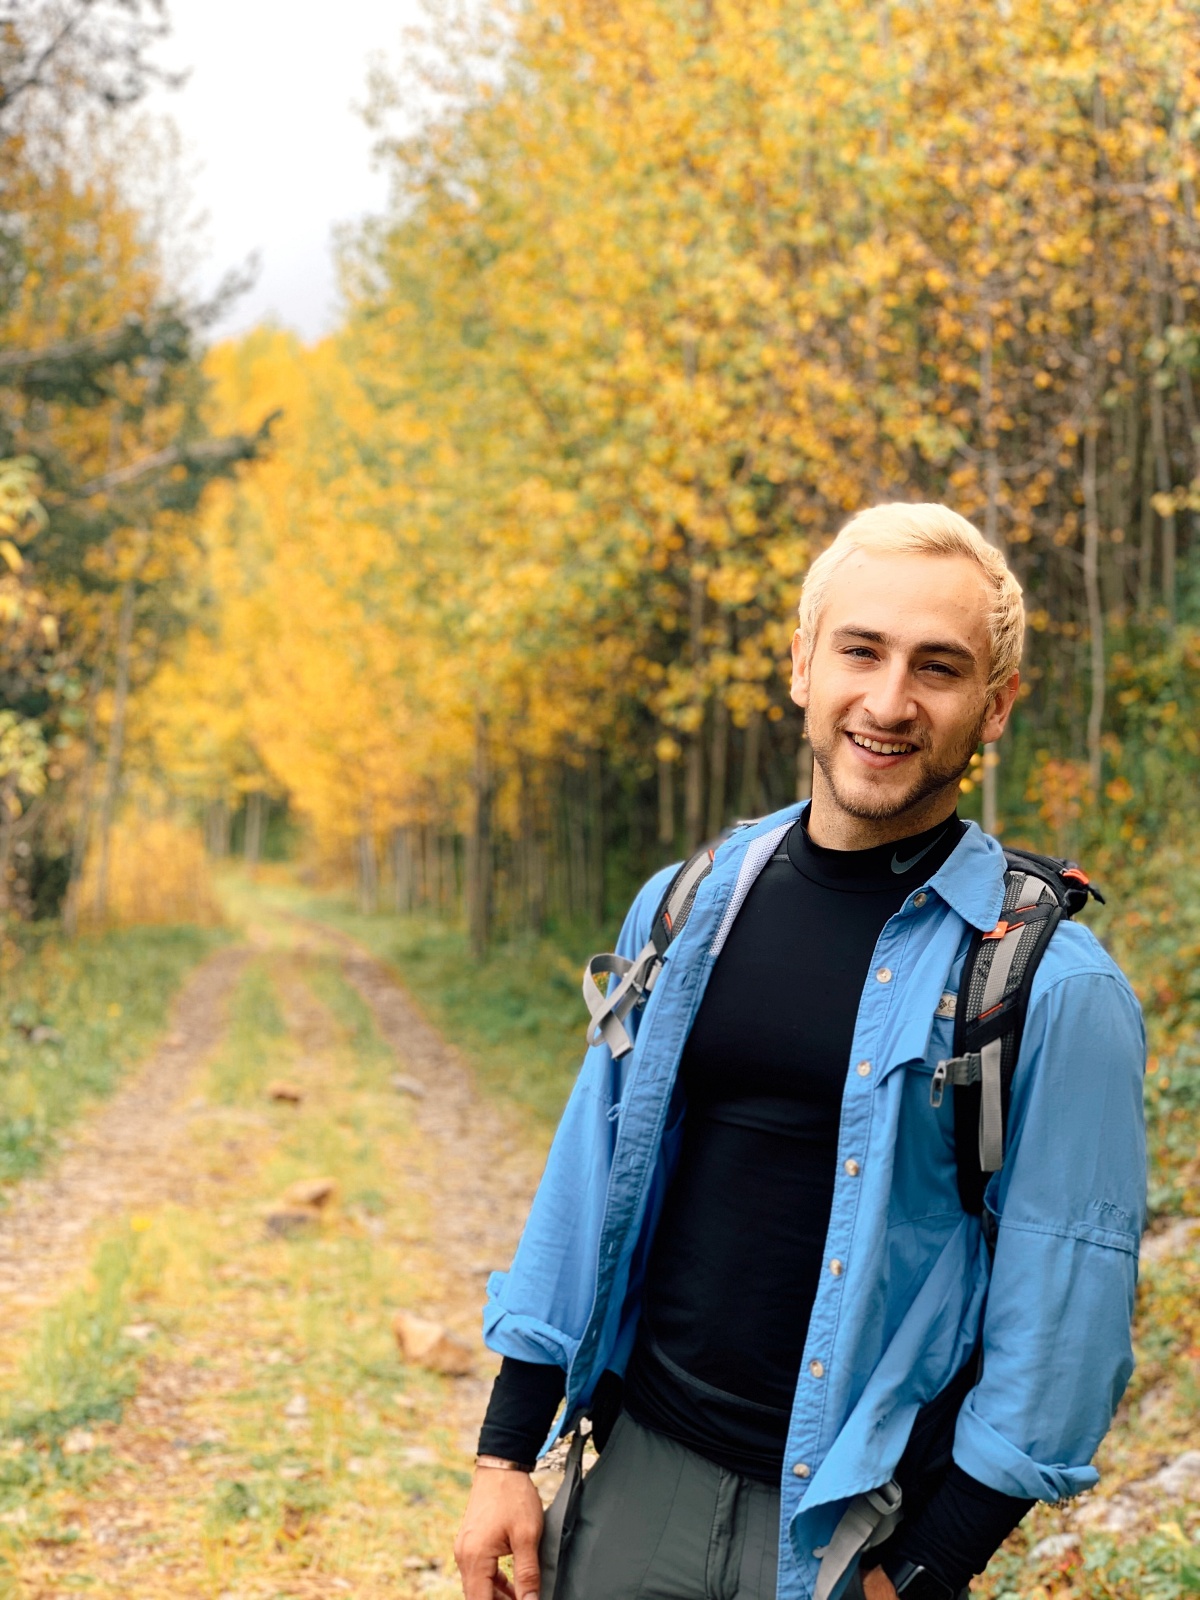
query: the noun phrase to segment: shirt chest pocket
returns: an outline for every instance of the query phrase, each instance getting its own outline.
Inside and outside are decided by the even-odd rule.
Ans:
[[[932,1022],[924,1056],[907,1063],[898,1132],[891,1204],[892,1225],[926,1216],[959,1213],[952,1093],[933,1094],[935,1067],[953,1054],[955,994],[944,993]]]
[[[957,993],[947,991],[942,994],[932,1020],[923,1058],[909,1061],[907,1068],[910,1078],[931,1078],[939,1063],[953,1056],[954,1019],[957,1002]],[[928,1096],[930,1087],[927,1081],[923,1092]]]

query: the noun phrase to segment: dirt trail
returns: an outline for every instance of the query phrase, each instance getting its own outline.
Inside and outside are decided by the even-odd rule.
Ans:
[[[510,1111],[481,1096],[462,1057],[423,1016],[396,979],[352,938],[329,928],[306,925],[313,938],[340,953],[344,973],[371,1010],[381,1036],[394,1052],[400,1072],[424,1090],[415,1100],[414,1118],[423,1140],[398,1176],[424,1196],[430,1231],[423,1248],[428,1299],[419,1309],[444,1322],[481,1350],[480,1375],[453,1383],[446,1414],[467,1460],[473,1451],[491,1385],[490,1370],[499,1363],[481,1349],[480,1316],[489,1272],[509,1265],[543,1164],[544,1151]],[[287,994],[288,1021],[298,1035],[319,1049],[322,1039],[320,1013],[299,984]]]
[[[34,1309],[57,1297],[90,1258],[90,1239],[98,1223],[150,1204],[189,1199],[188,1169],[176,1157],[189,1125],[185,1098],[203,1063],[223,1032],[225,1005],[248,952],[234,947],[214,954],[194,972],[175,1001],[165,1042],[109,1102],[63,1143],[63,1152],[46,1173],[20,1183],[0,1218],[0,1332],[8,1332]]]
[[[415,1111],[418,1125],[429,1140],[433,1159],[423,1179],[431,1198],[434,1239],[443,1267],[447,1299],[469,1304],[470,1334],[477,1339],[483,1283],[491,1269],[507,1266],[518,1239],[545,1155],[514,1115],[479,1095],[461,1057],[423,1017],[412,1000],[383,966],[348,937],[330,932],[328,937],[343,953],[345,974],[373,1012],[380,1033],[393,1050],[402,1069],[426,1090]]]
[[[510,1260],[542,1164],[543,1144],[510,1110],[478,1095],[467,1065],[425,1020],[395,978],[350,937],[307,921],[281,938],[269,928],[250,928],[245,945],[212,958],[187,984],[174,1009],[171,1039],[84,1130],[51,1174],[25,1185],[0,1223],[0,1276],[9,1331],[22,1328],[32,1306],[51,1302],[83,1267],[103,1219],[167,1202],[220,1219],[211,1301],[180,1329],[155,1338],[139,1368],[138,1389],[120,1422],[95,1432],[112,1461],[92,1489],[57,1501],[66,1536],[31,1540],[19,1568],[22,1600],[60,1600],[80,1581],[100,1596],[220,1596],[224,1600],[331,1600],[350,1589],[368,1599],[397,1595],[446,1600],[457,1591],[448,1550],[496,1360],[480,1343],[480,1312],[487,1274]],[[365,1549],[347,1556],[351,1538],[336,1513],[296,1532],[295,1561],[280,1546],[259,1572],[248,1573],[235,1555],[241,1533],[215,1544],[204,1523],[231,1481],[254,1477],[237,1419],[275,1372],[317,1402],[323,1381],[287,1339],[240,1315],[241,1285],[259,1286],[287,1260],[287,1245],[265,1244],[256,1191],[292,1113],[204,1102],[199,1067],[223,1035],[227,999],[246,960],[265,957],[294,1057],[289,1074],[303,1089],[305,1116],[344,1128],[380,1102],[407,1109],[399,1124],[379,1131],[389,1152],[387,1212],[381,1224],[357,1211],[330,1225],[374,1236],[385,1256],[400,1246],[400,1271],[389,1299],[450,1326],[479,1352],[472,1375],[429,1385],[395,1376],[408,1392],[395,1398],[380,1459],[417,1471],[451,1472],[458,1483],[397,1490],[381,1510],[378,1496],[358,1517]],[[321,964],[332,959],[370,1011],[403,1081],[392,1099],[384,1066],[356,1087],[344,1029],[318,993]],[[294,1436],[302,1448],[308,1425],[274,1409],[255,1448],[271,1454]],[[328,1473],[364,1470],[323,1464],[308,1451],[302,1481],[328,1483]],[[349,1389],[340,1404],[361,1409],[366,1399]],[[320,1293],[319,1271],[307,1291]]]

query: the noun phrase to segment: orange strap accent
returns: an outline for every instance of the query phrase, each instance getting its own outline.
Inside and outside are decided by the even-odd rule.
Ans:
[[[1010,930],[1010,925],[1010,924],[1001,919],[993,929],[982,936],[984,940],[998,940],[1004,938]],[[1019,924],[1011,926],[1021,926]]]

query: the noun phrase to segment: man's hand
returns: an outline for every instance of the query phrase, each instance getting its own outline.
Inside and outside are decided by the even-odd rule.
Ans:
[[[476,1470],[463,1521],[453,1549],[466,1600],[537,1600],[540,1580],[538,1553],[543,1524],[543,1507],[538,1493],[528,1473],[480,1467]],[[513,1556],[513,1581],[498,1570],[499,1558]]]
[[[863,1593],[867,1600],[899,1600],[896,1590],[882,1568],[875,1568],[863,1575],[862,1581]]]

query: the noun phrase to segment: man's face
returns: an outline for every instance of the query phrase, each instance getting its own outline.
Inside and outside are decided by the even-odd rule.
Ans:
[[[981,571],[968,557],[876,554],[860,551],[849,557],[831,579],[811,661],[806,663],[798,632],[793,642],[792,699],[806,710],[806,728],[817,767],[836,809],[847,817],[873,822],[912,821],[914,832],[943,815],[978,744],[999,738],[1016,696],[1018,674],[991,700],[986,692],[991,656],[986,623],[991,592]]]

